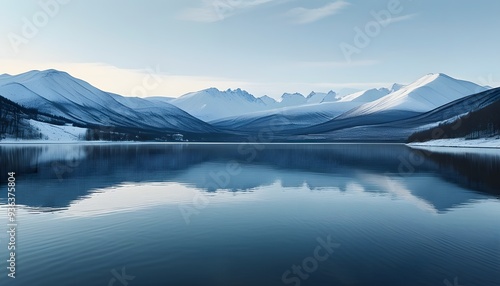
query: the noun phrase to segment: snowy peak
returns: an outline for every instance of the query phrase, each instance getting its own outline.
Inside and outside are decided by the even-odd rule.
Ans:
[[[168,102],[184,110],[194,116],[205,121],[210,121],[219,118],[233,116],[251,112],[260,111],[267,108],[265,101],[270,101],[267,99],[259,99],[239,88],[234,90],[230,89],[222,91],[216,88],[211,88],[200,91],[189,93]]]
[[[24,97],[25,94],[14,95],[15,99],[20,99],[19,103],[25,106],[31,106],[30,99],[35,100],[41,98],[53,102],[84,105],[85,106],[93,106],[97,99],[104,101],[110,98],[108,94],[92,86],[86,82],[76,78],[67,73],[52,69],[41,71],[35,70],[5,78],[0,80],[0,86],[6,91],[8,91],[7,85],[20,84],[26,89],[38,95],[37,98]]]
[[[280,105],[283,106],[294,106],[304,104],[308,101],[306,99],[303,94],[297,93],[285,93],[281,96]]]
[[[390,90],[386,88],[381,88],[377,89],[373,88],[375,89],[371,89],[354,93],[348,95],[343,97],[338,101],[341,102],[363,102],[365,103],[374,101],[379,99],[389,94]]]
[[[307,99],[307,104],[315,104],[325,102],[330,102],[335,101],[338,99],[336,98],[337,94],[333,91],[332,90],[327,93],[320,93],[314,92],[314,91],[309,94],[306,99]]]
[[[265,104],[269,106],[272,106],[277,104],[277,101],[274,99],[266,95],[263,96],[258,98],[259,99]]]
[[[333,102],[338,100],[339,99],[339,95],[335,92],[333,91],[331,91],[327,93],[322,102]]]
[[[213,128],[209,125],[191,116],[184,111],[168,103],[154,103],[145,99],[126,97],[102,91],[86,82],[71,76],[69,73],[53,70],[33,71],[0,79],[0,95],[16,103],[29,108],[35,108],[40,112],[65,118],[75,123],[95,125],[112,125],[124,127],[142,128],[149,130],[163,130],[197,132],[204,132]]]
[[[301,93],[297,93],[298,92],[294,93],[284,93],[281,97],[282,99],[299,98],[306,98]]]
[[[77,81],[78,79],[73,77],[66,72],[53,69],[49,69],[47,70],[34,70],[24,73],[17,75],[12,75],[4,74],[0,79],[3,79],[9,81],[21,82],[25,82],[45,80],[51,79],[57,81]]]
[[[428,74],[406,86],[402,86],[398,89],[379,99],[365,104],[341,116],[344,117],[350,117],[384,111],[403,111],[426,112],[465,96],[481,92],[487,89],[483,87],[471,82],[455,79],[443,73]]]
[[[443,73],[430,73],[422,77],[410,85],[426,85],[431,83],[435,81],[443,82],[446,81],[456,81],[456,79],[454,79],[447,75]]]
[[[399,90],[404,87],[404,85],[396,83],[394,83],[389,90],[391,92],[389,93],[395,92]]]
[[[201,99],[203,98],[207,100],[209,99],[222,98],[233,100],[238,98],[253,102],[257,100],[254,96],[250,94],[246,91],[239,88],[233,90],[228,88],[226,91],[222,91],[216,88],[212,87],[207,89],[196,92],[189,93],[182,96],[174,100],[174,102],[181,102],[185,100],[189,100],[193,98],[197,98]]]

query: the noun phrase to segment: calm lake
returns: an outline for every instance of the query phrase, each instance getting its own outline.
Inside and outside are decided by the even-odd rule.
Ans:
[[[0,285],[112,285],[116,286],[169,285],[411,285],[477,286],[500,285],[500,149],[437,149],[426,151],[395,144],[306,144],[302,145],[202,144],[91,144],[87,145],[0,145]],[[10,239],[7,202],[8,197],[7,172],[16,172],[15,280],[9,277]]]

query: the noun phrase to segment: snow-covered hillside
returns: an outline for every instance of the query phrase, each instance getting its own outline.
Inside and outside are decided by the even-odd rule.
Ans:
[[[280,129],[286,129],[301,128],[316,125],[333,119],[342,114],[367,102],[380,98],[389,93],[389,89],[385,88],[373,89],[358,92],[342,97],[338,97],[336,93],[332,91],[328,93],[318,93],[312,92],[306,99],[300,93],[290,94],[284,94],[280,103],[286,106],[278,108],[256,112],[209,121],[214,126],[227,129],[234,128],[240,131],[245,130],[249,131],[254,130],[259,130],[271,126],[275,126],[278,124]]]
[[[463,147],[486,148],[500,148],[500,136],[496,136],[496,137],[476,139],[468,140],[464,138],[443,139],[433,140],[425,142],[418,142],[410,143],[407,145],[414,147]]]
[[[327,92],[329,93],[324,93],[316,92],[312,91],[307,97],[306,100],[308,104],[316,104],[326,102],[333,102],[338,100],[339,98],[336,92],[332,91]]]
[[[42,140],[57,142],[63,142],[82,141],[84,140],[87,129],[85,128],[76,127],[69,125],[60,126],[41,122],[33,120],[29,120],[29,124],[42,134]]]
[[[204,133],[215,132],[214,128],[208,124],[190,115],[184,111],[166,102],[154,103],[138,98],[130,98],[102,91],[81,80],[75,78],[64,72],[52,70],[32,71],[15,76],[3,75],[0,79],[0,95],[25,107],[34,108],[41,112],[62,117],[78,123],[96,125],[115,126],[129,128],[138,128],[146,130],[159,130],[183,132]]]
[[[29,124],[33,129],[39,139],[15,139],[10,136],[0,141],[3,143],[30,142],[31,143],[67,143],[83,141],[85,140],[86,128],[75,127],[71,125],[56,125],[38,121],[32,120],[28,120]]]
[[[380,88],[378,89],[371,89],[354,93],[343,97],[339,99],[339,102],[364,102],[362,103],[371,102],[377,100],[389,94],[390,90],[386,88]]]
[[[190,114],[202,120],[206,121],[258,111],[264,110],[269,108],[265,101],[268,101],[268,99],[263,100],[255,97],[247,92],[241,89],[221,91],[215,88],[211,88],[201,91],[189,93],[168,102],[184,110]]]
[[[282,130],[310,126],[318,124],[332,119],[350,109],[360,105],[358,102],[324,102],[324,103],[304,105],[300,106],[287,107],[257,112],[246,114],[240,116],[230,117],[209,122],[217,127],[227,129],[234,129],[240,131],[244,131],[261,130],[265,128],[274,127]]]
[[[42,137],[62,138],[66,141],[81,137],[83,131],[64,124],[72,123],[92,129],[99,126],[114,127],[120,132],[130,130],[140,133],[145,131],[160,134],[159,138],[170,133],[200,134],[200,140],[229,140],[271,128],[275,129],[275,133],[283,138],[307,136],[311,137],[340,138],[362,140],[368,137],[386,139],[391,136],[400,141],[408,135],[409,127],[430,126],[451,118],[455,118],[496,100],[488,97],[489,91],[476,95],[488,88],[469,82],[455,79],[443,74],[429,74],[408,85],[395,84],[391,86],[355,92],[351,94],[311,92],[307,97],[300,93],[285,93],[277,100],[267,96],[256,97],[241,89],[230,89],[223,91],[213,88],[187,94],[175,99],[157,96],[148,98],[125,97],[100,90],[64,72],[53,70],[29,72],[14,76],[5,74],[0,76],[0,95],[18,104],[26,119],[40,120],[39,116],[48,117],[39,121],[31,121],[32,125],[42,131]],[[461,100],[472,94],[471,104],[464,104]],[[393,136],[394,131],[399,134],[397,138]]]
[[[461,80],[455,79],[439,72],[438,74],[429,74],[406,86],[400,87],[400,89],[374,101],[364,104],[357,108],[346,113],[339,117],[339,119],[364,115],[380,112],[397,111],[426,112],[443,105],[468,95],[478,93],[487,89],[474,83]]]
[[[161,101],[170,103],[184,110],[190,114],[200,119],[208,122],[213,121],[217,121],[226,118],[230,118],[242,116],[259,112],[265,112],[261,114],[270,114],[263,111],[278,110],[281,108],[298,107],[306,105],[317,104],[328,102],[333,102],[338,100],[337,94],[331,91],[327,93],[312,92],[306,97],[299,93],[285,93],[277,100],[273,99],[268,96],[256,97],[241,89],[221,91],[215,88],[211,88],[201,91],[189,93],[176,99],[166,101],[156,97],[151,99],[157,102]]]

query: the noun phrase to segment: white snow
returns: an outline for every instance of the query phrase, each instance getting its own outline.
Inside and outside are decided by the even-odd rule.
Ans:
[[[477,139],[473,139],[467,140],[463,138],[445,139],[441,139],[424,142],[418,142],[410,143],[407,145],[414,147],[414,146],[421,147],[462,147],[485,148],[500,148],[500,135],[495,137]]]
[[[81,80],[74,78],[66,73],[53,70],[33,71],[16,76],[4,75],[0,76],[0,95],[24,106],[36,108],[41,112],[61,116],[76,122],[105,125],[126,126],[136,128],[174,129],[180,131],[211,132],[216,130],[201,120],[218,124],[229,129],[255,123],[263,124],[278,117],[288,119],[292,128],[296,128],[323,123],[333,119],[340,119],[386,111],[404,111],[423,112],[431,110],[465,96],[483,91],[486,88],[470,82],[455,79],[443,74],[429,74],[406,86],[395,84],[388,88],[382,88],[359,91],[345,95],[331,91],[327,93],[312,92],[306,97],[299,93],[286,93],[277,101],[267,96],[257,98],[242,89],[221,91],[215,88],[190,93],[174,99],[164,97],[140,98],[126,97],[102,91]],[[70,126],[58,126],[37,122],[32,122],[53,141],[68,140],[73,141],[77,130]],[[440,123],[431,123],[428,127]]]
[[[378,99],[389,93],[389,89],[385,88],[365,90],[361,91],[341,97],[333,91],[329,91],[328,93],[312,92],[306,97],[299,93],[284,93],[278,101],[266,96],[256,98],[247,92],[240,89],[234,90],[221,91],[215,88],[211,88],[202,91],[190,93],[168,102],[183,109],[192,115],[208,122],[218,122],[228,120],[244,120],[273,115],[300,116],[310,114],[314,117],[324,119],[331,119],[349,110],[376,99]],[[325,121],[321,120],[318,124]]]
[[[284,93],[281,97],[281,99],[279,103],[281,108],[282,107],[286,107],[293,106],[302,105],[307,103],[307,99],[302,94],[298,93]]]
[[[184,110],[190,114],[204,121],[208,121],[220,118],[233,116],[251,112],[260,111],[269,108],[263,100],[259,99],[240,89],[233,90],[221,91],[215,88],[211,88],[205,90],[189,93],[180,97],[168,102]]]
[[[382,97],[389,93],[389,89],[385,88],[373,89],[360,91],[341,97],[333,91],[326,93],[319,93],[313,92],[305,99],[301,93],[292,94],[286,93],[282,96],[282,101],[277,104],[275,108],[254,112],[249,112],[239,115],[210,120],[209,122],[217,124],[222,123],[222,125],[227,126],[232,122],[238,126],[245,125],[245,122],[250,123],[261,118],[270,117],[274,115],[282,116],[291,121],[291,123],[299,125],[313,125],[322,123],[333,119],[338,116],[363,104]]]
[[[358,92],[350,94],[339,99],[339,102],[346,102],[350,101],[359,102],[371,102],[381,98],[384,96],[388,95],[390,93],[389,89],[385,88],[382,88],[378,89],[371,89]]]
[[[361,104],[358,102],[322,102],[324,103],[279,108],[257,112],[249,113],[238,116],[223,118],[209,122],[218,126],[235,126],[252,125],[253,122],[261,118],[274,118],[271,116],[276,115],[281,116],[292,124],[309,126],[322,123],[333,119],[337,116]]]
[[[211,126],[188,114],[184,111],[166,102],[127,97],[102,91],[85,82],[66,73],[54,70],[32,71],[14,76],[5,75],[0,78],[0,95],[10,100],[26,107],[37,108],[39,112],[60,116],[77,122],[101,125],[117,125],[138,128],[156,128],[174,129],[180,131],[206,132],[211,130]]]
[[[12,138],[7,138],[0,141],[0,143],[69,143],[81,141],[84,141],[87,129],[68,125],[61,126],[37,121],[33,120],[29,120],[29,124],[36,129],[42,134],[42,139],[30,140],[25,139],[19,140]]]
[[[394,110],[401,110],[419,112],[426,112],[463,97],[483,91],[487,89],[471,82],[454,79],[444,74],[429,74],[423,77],[411,84],[406,86],[392,86],[397,90],[375,101],[364,104],[357,108],[343,115],[342,118],[364,115],[383,111]]]
[[[276,100],[266,95],[263,96],[258,98],[268,106],[273,106],[277,104]]]
[[[278,101],[266,96],[257,98],[245,91],[240,89],[221,91],[215,88],[212,88],[204,90],[190,93],[168,102],[184,110],[190,114],[202,120],[209,122],[217,121],[227,118],[234,118],[242,116],[262,114],[263,116],[272,114],[273,110],[279,113],[288,108],[301,108],[307,106],[307,110],[311,106],[329,102],[335,102],[338,100],[336,92],[331,91],[327,93],[312,92],[307,98],[303,95],[299,93],[284,93]]]
[[[328,93],[324,93],[316,92],[312,91],[306,98],[307,104],[317,104],[325,102],[333,102],[338,100],[337,94],[333,91],[329,91]]]

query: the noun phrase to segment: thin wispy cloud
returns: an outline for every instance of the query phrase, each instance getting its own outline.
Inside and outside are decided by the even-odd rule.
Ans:
[[[306,24],[315,22],[335,14],[346,7],[350,5],[348,2],[340,0],[335,2],[330,3],[322,7],[310,9],[299,7],[293,9],[288,12],[288,16],[295,18],[295,21],[300,24]]]
[[[180,15],[180,19],[190,21],[211,23],[221,21],[227,18],[232,16],[237,13],[265,4],[272,2],[276,2],[280,0],[203,0],[200,7],[190,8],[184,11]]]

